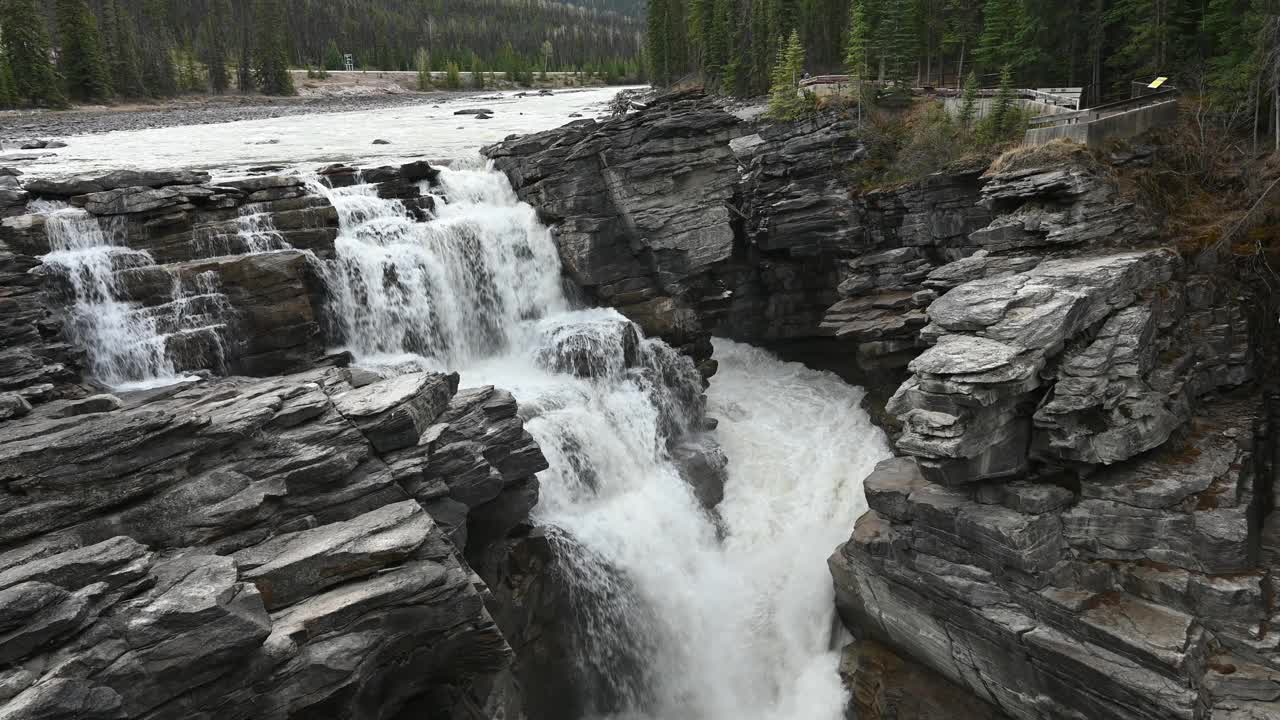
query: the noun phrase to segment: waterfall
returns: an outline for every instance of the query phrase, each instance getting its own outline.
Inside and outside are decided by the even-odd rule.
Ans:
[[[274,250],[287,249],[291,247],[284,239],[282,234],[275,228],[271,214],[259,205],[252,204],[241,207],[237,220],[237,237],[249,253],[265,252]]]
[[[722,367],[705,399],[692,361],[656,340],[643,338],[633,324],[611,309],[574,309],[562,292],[557,248],[531,207],[518,202],[503,176],[487,167],[441,170],[433,215],[418,223],[400,201],[381,199],[370,185],[333,190],[314,184],[337,206],[341,224],[331,282],[334,323],[343,343],[364,366],[458,368],[467,385],[494,384],[513,391],[528,429],[549,459],[534,520],[547,528],[573,590],[579,674],[610,686],[583,689],[592,716],[656,720],[837,720],[843,716],[844,698],[832,645],[833,601],[825,560],[863,509],[861,480],[889,448],[859,406],[862,392],[827,374],[779,361],[761,350],[721,340],[715,346]],[[704,409],[721,421],[716,433],[729,457],[729,478],[718,521],[699,502],[671,450],[680,439],[699,434]]]
[[[332,191],[313,181],[312,186],[327,195],[339,213],[341,232],[334,247],[338,259],[329,284],[336,309],[336,330],[349,349],[368,362],[392,363],[417,357],[437,367],[461,367],[510,346],[523,321],[563,309],[557,253],[552,239],[529,206],[517,203],[512,189],[499,174],[483,170],[442,171],[443,193],[431,222],[418,222],[400,201],[378,198],[374,186],[360,185]]]
[[[119,281],[118,270],[154,264],[149,254],[124,247],[124,224],[119,220],[104,222],[84,211],[59,203],[33,203],[33,211],[46,216],[46,229],[51,251],[42,258],[45,265],[63,278],[69,285],[71,297],[67,329],[72,339],[87,351],[91,375],[112,387],[142,386],[174,378],[175,371],[166,351],[166,339],[159,329],[156,316],[128,300]]]
[[[43,216],[50,250],[42,259],[45,269],[61,281],[65,296],[66,332],[73,342],[86,350],[90,377],[119,391],[170,385],[188,377],[185,372],[201,368],[224,374],[228,370],[227,341],[228,323],[236,314],[222,290],[220,277],[213,270],[187,276],[155,263],[150,253],[126,247],[127,226],[124,217],[102,218],[60,202],[39,201],[32,203],[31,212]],[[251,253],[288,248],[268,214],[250,208],[240,213],[235,235],[193,231],[192,247],[210,256],[230,254],[241,249]],[[168,294],[154,292],[157,273],[168,273]]]

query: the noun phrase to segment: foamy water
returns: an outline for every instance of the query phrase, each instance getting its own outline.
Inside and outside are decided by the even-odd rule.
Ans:
[[[825,560],[865,508],[860,482],[889,448],[860,405],[862,392],[831,375],[784,362],[748,345],[716,341],[720,369],[706,398],[730,466],[720,525],[699,503],[672,456],[671,445],[700,430],[694,425],[703,408],[700,381],[690,361],[657,340],[628,341],[629,322],[612,309],[573,309],[562,293],[553,240],[530,208],[517,201],[503,176],[482,166],[443,171],[437,216],[426,224],[411,222],[403,206],[358,187],[330,192],[344,225],[338,244],[338,312],[346,346],[360,362],[377,367],[421,366],[460,369],[465,385],[493,384],[511,390],[520,402],[522,416],[549,461],[534,518],[557,533],[556,549],[574,587],[577,627],[570,630],[579,676],[596,687],[583,687],[592,716],[647,720],[840,720],[846,698],[837,674],[834,604]]]
[[[520,97],[513,91],[482,96],[426,100],[422,103],[377,110],[293,116],[217,124],[116,132],[59,138],[68,146],[57,150],[0,153],[0,165],[9,164],[4,156],[49,152],[49,156],[16,165],[29,175],[44,177],[102,173],[123,168],[146,169],[206,169],[220,176],[230,176],[254,166],[274,165],[312,169],[319,164],[354,162],[367,166],[401,163],[411,159],[446,159],[473,155],[478,148],[514,134],[537,132],[570,122],[570,114],[598,115],[621,87],[558,91],[553,95]],[[483,108],[495,111],[488,121],[452,113],[464,108]],[[390,142],[386,145],[372,145],[376,138]]]
[[[550,529],[577,606],[576,627],[566,627],[590,716],[631,720],[840,720],[847,700],[836,672],[838,636],[826,559],[865,508],[861,482],[889,447],[860,406],[862,390],[746,345],[720,340],[714,346],[721,367],[705,397],[693,363],[658,340],[646,339],[613,309],[576,308],[564,294],[555,240],[499,173],[472,159],[442,171],[433,216],[419,223],[401,201],[382,199],[367,185],[333,191],[312,182],[338,209],[341,227],[329,273],[330,324],[336,340],[363,365],[391,373],[416,368],[461,370],[465,385],[493,384],[513,391],[528,429],[549,459],[533,519]],[[520,99],[466,101],[499,110],[490,122],[452,116],[453,107],[397,108],[345,117],[328,115],[75,138],[66,156],[46,167],[80,173],[142,162],[144,167],[203,166],[223,172],[285,158],[299,169],[346,159],[369,165],[412,157],[464,157],[482,143],[563,123],[567,115],[611,98],[613,89]],[[164,351],[167,327],[156,326],[113,283],[111,272],[126,249],[96,220],[64,207],[48,207],[57,236],[47,263],[58,266],[75,288],[77,329],[100,379],[120,385],[175,375]],[[712,514],[698,502],[672,449],[706,431],[697,425],[704,412],[720,421],[714,435],[730,461],[724,500]],[[268,219],[249,209],[240,214],[236,244],[267,252],[282,243]],[[392,146],[369,146],[373,136],[392,140]],[[278,145],[255,144],[255,138],[274,138]]]

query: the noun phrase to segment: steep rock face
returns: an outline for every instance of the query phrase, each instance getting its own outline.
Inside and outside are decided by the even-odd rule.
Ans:
[[[515,138],[483,150],[507,174],[520,197],[537,208],[554,228],[566,270],[600,302],[616,307],[646,330],[705,362],[710,350],[705,338],[712,332],[784,349],[788,354],[844,371],[850,377],[875,379],[872,388],[900,381],[908,359],[923,347],[915,336],[924,323],[922,309],[933,296],[923,282],[930,271],[975,251],[967,235],[990,221],[990,211],[978,204],[981,170],[931,177],[915,185],[863,195],[850,186],[849,171],[867,152],[847,121],[832,117],[755,129],[722,111],[696,92],[658,98],[642,112],[601,122],[581,121],[556,130]],[[919,311],[903,318],[903,306]],[[714,364],[703,363],[704,374],[714,371]]]
[[[729,122],[693,95],[658,99],[639,113],[504,142],[485,151],[531,204],[556,208],[606,184],[601,175],[617,145],[678,124],[691,166],[716,189],[714,220],[727,182],[734,252],[677,280],[646,259],[645,236],[628,228],[615,204],[593,204],[591,223],[575,223],[557,209],[563,256],[584,283],[656,335],[678,326],[773,346],[866,385],[873,413],[894,437],[901,457],[882,465],[865,483],[871,510],[830,560],[841,616],[860,641],[847,657],[857,717],[940,718],[962,705],[973,717],[1250,719],[1276,716],[1280,695],[1275,596],[1280,570],[1280,534],[1267,403],[1253,382],[1257,345],[1248,292],[1219,257],[1189,259],[1163,244],[1156,222],[1118,190],[1109,169],[1082,150],[1039,161],[1034,153],[997,168],[959,168],[900,187],[864,192],[846,178],[865,151],[851,125],[833,116],[779,126],[699,129],[698,113]],[[707,198],[641,182],[636,190],[670,206],[706,204]],[[559,176],[559,162],[589,147],[595,159]],[[622,276],[643,294],[632,299],[612,287]]]
[[[691,306],[708,291],[710,269],[729,260],[734,252],[731,203],[738,174],[728,142],[739,133],[739,123],[733,115],[708,109],[698,96],[674,96],[648,114],[603,121],[582,120],[553,131],[515,138],[483,150],[507,174],[518,194],[555,227],[561,257],[568,275],[601,302],[618,308],[652,336],[660,337],[703,361],[711,356],[707,332]]]
[[[1135,209],[1104,192],[1094,168],[1083,166],[995,174],[983,188],[984,201],[996,213],[992,225],[969,236],[986,249],[931,272],[928,281],[943,294],[927,306],[918,339],[929,347],[910,362],[911,375],[887,404],[901,429],[896,446],[903,456],[882,464],[864,483],[871,511],[858,520],[852,538],[830,558],[840,612],[848,625],[922,663],[1012,718],[1253,718],[1274,715],[1280,685],[1222,681],[1236,672],[1271,678],[1280,667],[1280,646],[1270,628],[1276,610],[1270,598],[1280,567],[1266,557],[1275,541],[1262,532],[1272,500],[1270,421],[1255,390],[1232,391],[1252,381],[1254,352],[1246,302],[1227,271],[1204,257],[1192,265],[1158,244],[1134,217]],[[1111,214],[1087,206],[1111,201]]]
[[[0,642],[5,718],[232,717],[390,717],[411,698],[447,713],[458,698],[491,681],[509,663],[512,652],[485,609],[478,581],[459,554],[480,554],[526,516],[532,502],[513,504],[507,496],[536,497],[535,472],[546,464],[516,415],[514,399],[491,388],[457,391],[457,376],[409,375],[353,387],[351,371],[319,368],[300,375],[268,379],[229,378],[123,395],[107,410],[61,417],[68,401],[51,402],[0,426],[4,492],[0,500]],[[451,446],[476,443],[478,460],[500,466],[498,488],[479,497],[455,473],[434,468]],[[465,539],[449,528],[458,524],[480,528]],[[431,513],[443,499],[457,503],[453,513]],[[409,451],[418,464],[402,462]]]
[[[466,558],[499,560],[509,534],[528,520],[546,461],[524,426],[511,393],[490,387],[459,389],[457,374],[419,373],[388,377],[344,365],[350,356],[323,357],[324,260],[332,257],[337,211],[295,177],[262,176],[215,185],[200,173],[121,173],[62,181],[28,180],[24,198],[42,201],[9,216],[0,230],[0,300],[7,308],[0,351],[0,688],[0,717],[11,718],[313,718],[473,717],[475,707],[503,708],[512,718],[521,712],[520,691],[507,671],[514,654],[484,603],[491,595]],[[106,310],[152,315],[177,370],[206,372],[163,388],[103,393],[85,347],[76,346],[86,289],[108,292]],[[363,178],[416,214],[431,206],[416,184],[436,175],[426,163],[363,171]],[[340,185],[357,170],[331,167],[325,181]]]

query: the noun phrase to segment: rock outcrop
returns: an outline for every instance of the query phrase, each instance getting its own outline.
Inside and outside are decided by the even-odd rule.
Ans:
[[[506,669],[512,651],[485,609],[482,587],[461,553],[481,555],[528,515],[544,460],[516,414],[511,396],[489,388],[457,391],[457,376],[408,375],[352,387],[352,371],[325,368],[271,379],[225,378],[136,393],[72,410],[70,401],[50,402],[0,426],[4,494],[0,502],[0,650],[5,718],[242,717],[391,717],[410,699],[448,718],[458,703],[487,701],[487,691],[474,690]],[[455,466],[466,453],[495,476],[496,486],[479,493]]]
[[[485,151],[557,228],[562,255],[576,279],[652,333],[686,342],[686,352],[707,332],[773,346],[866,385],[872,412],[895,440],[899,457],[882,464],[864,483],[870,509],[830,560],[841,617],[859,639],[845,654],[857,718],[979,717],[1253,720],[1280,716],[1280,655],[1275,598],[1280,585],[1280,491],[1272,478],[1272,405],[1257,372],[1262,339],[1251,291],[1220,256],[1184,257],[1143,208],[1119,192],[1111,169],[1084,151],[1021,154],[1003,166],[955,168],[900,187],[863,191],[845,177],[866,153],[853,126],[836,116],[759,128],[737,122],[693,93],[658,99],[639,112],[507,141]],[[670,233],[687,242],[690,212],[701,206],[697,248],[669,243]],[[700,178],[697,190],[680,186],[678,177]],[[674,171],[670,157],[679,151],[687,162]]]
[[[421,372],[388,377],[344,366],[350,357],[324,355],[324,262],[332,257],[338,213],[296,177],[259,176],[215,185],[201,173],[117,173],[98,178],[25,182],[24,199],[41,201],[5,219],[0,232],[0,465],[0,718],[471,718],[477,706],[521,712],[521,696],[508,671],[514,654],[485,604],[492,597],[474,569],[501,560],[508,536],[529,519],[546,459],[524,426],[512,394],[492,387],[459,388],[457,375]],[[103,391],[84,342],[85,313],[118,312],[155,321],[128,326],[156,331],[163,356],[179,373],[202,372],[155,389]],[[364,173],[412,212],[431,207],[415,185],[436,175],[424,162]],[[325,177],[342,184],[344,172],[328,167]]]
[[[93,325],[104,315],[112,316],[113,329],[124,330],[156,349],[141,353],[152,367],[138,368],[138,358],[122,360],[119,381],[159,365],[172,374],[199,372],[264,376],[310,368],[325,352],[325,261],[332,260],[338,228],[338,211],[298,175],[260,176],[215,183],[205,173],[120,171],[101,176],[50,180],[3,175],[22,195],[0,224],[0,389],[18,392],[27,402],[83,395],[80,379],[91,363],[84,350],[95,342]],[[435,178],[436,170],[422,162],[365,171],[365,181],[376,184],[379,194],[401,198],[411,212],[430,208],[432,198],[421,194],[415,183]],[[318,176],[336,186],[353,183],[358,169],[333,165]]]

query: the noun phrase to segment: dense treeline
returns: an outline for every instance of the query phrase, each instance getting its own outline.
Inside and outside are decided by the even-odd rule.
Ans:
[[[662,85],[693,75],[731,95],[763,94],[771,84],[770,70],[784,48],[789,31],[796,30],[804,50],[804,68],[810,73],[847,72],[884,84],[960,87],[973,71],[982,86],[995,86],[1006,66],[1019,87],[1084,87],[1087,104],[1129,95],[1131,81],[1169,75],[1182,88],[1216,95],[1226,107],[1266,111],[1280,93],[1280,0],[852,0],[649,0],[647,47],[655,80]]]
[[[535,72],[570,71],[603,74],[607,79],[640,78],[643,37],[640,0],[257,0],[0,0],[0,106],[29,105],[50,106],[124,98],[165,97],[184,92],[260,91],[270,94],[292,94],[290,67],[341,70],[349,53],[357,70],[443,70],[459,67],[482,72],[502,71],[529,80]]]

